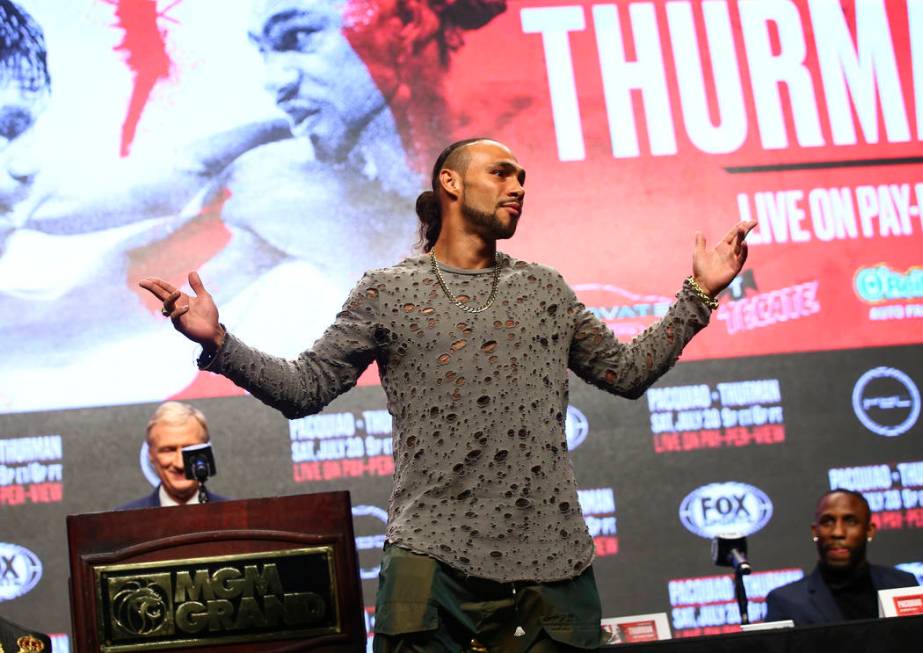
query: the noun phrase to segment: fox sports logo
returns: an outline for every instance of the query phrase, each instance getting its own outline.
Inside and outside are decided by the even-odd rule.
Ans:
[[[0,542],[0,602],[14,599],[26,594],[34,588],[41,579],[43,571],[42,563],[35,553],[19,544]]]
[[[589,428],[589,424],[585,415],[574,406],[569,405],[566,412],[565,427],[565,434],[568,450],[571,451],[580,446],[585,440],[588,434]]]
[[[712,538],[722,534],[733,532],[748,536],[762,529],[772,517],[773,507],[771,500],[764,492],[755,486],[738,482],[724,482],[705,485],[694,490],[683,499],[679,509],[680,520],[689,531],[704,538]]]

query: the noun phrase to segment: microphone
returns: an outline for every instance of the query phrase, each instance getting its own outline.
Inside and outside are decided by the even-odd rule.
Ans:
[[[713,562],[718,566],[732,567],[738,575],[746,575],[751,573],[751,567],[747,557],[747,538],[736,533],[717,535],[712,541],[711,549]]]
[[[181,448],[181,453],[183,458],[185,478],[192,480],[197,480],[199,487],[199,497],[200,503],[207,503],[207,497],[205,489],[205,481],[210,477],[216,475],[216,469],[213,451],[210,443],[205,443]]]
[[[193,466],[193,474],[198,482],[203,482],[208,478],[209,472],[207,461],[206,461],[201,457],[196,457]]]

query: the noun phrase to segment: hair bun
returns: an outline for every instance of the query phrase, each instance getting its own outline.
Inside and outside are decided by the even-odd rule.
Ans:
[[[419,195],[416,201],[416,214],[424,221],[428,222],[434,217],[438,217],[439,211],[439,207],[433,190],[426,190]]]
[[[420,220],[420,239],[417,245],[425,252],[429,252],[434,245],[439,235],[441,228],[441,212],[439,204],[435,194],[432,190],[428,190],[421,193],[418,197],[416,203],[416,212]]]

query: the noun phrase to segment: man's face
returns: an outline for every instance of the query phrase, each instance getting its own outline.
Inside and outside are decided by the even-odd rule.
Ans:
[[[273,95],[278,106],[288,115],[295,135],[308,135],[314,143],[319,159],[340,159],[344,157],[354,145],[359,134],[375,113],[385,106],[385,99],[374,82],[366,66],[350,45],[343,32],[345,2],[341,0],[257,0],[251,37],[262,53],[266,67],[266,87]]]
[[[825,566],[833,568],[853,568],[865,559],[867,539],[874,535],[875,527],[870,520],[864,505],[858,498],[846,493],[833,493],[823,498],[818,505],[812,531],[817,540],[817,547],[820,560]]]
[[[181,451],[183,447],[205,443],[205,431],[197,420],[191,417],[181,424],[159,422],[152,427],[149,433],[149,453],[151,462],[166,492],[179,503],[185,503],[197,490],[196,480],[185,479],[184,466]]]
[[[470,158],[468,166],[462,178],[461,211],[474,231],[489,239],[500,239],[509,238],[514,234],[523,209],[525,172],[509,149],[502,144],[492,141],[480,141],[467,146]]]
[[[32,156],[31,127],[43,109],[47,98],[47,93],[24,90],[19,82],[12,78],[0,79],[0,215],[8,213],[27,196],[37,172],[37,160]]]

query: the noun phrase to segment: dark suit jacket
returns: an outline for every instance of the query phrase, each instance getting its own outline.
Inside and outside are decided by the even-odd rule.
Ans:
[[[31,636],[39,640],[44,646],[41,653],[47,653],[51,651],[51,640],[47,635],[19,626],[0,617],[0,646],[6,653],[14,653],[20,650],[17,640],[22,637]]]
[[[799,580],[772,590],[767,596],[767,613],[765,621],[792,619],[796,625],[805,625],[841,622],[845,620],[819,570],[816,566],[811,574]],[[918,584],[915,577],[911,574],[894,568],[869,564],[873,587],[877,590],[914,586]]]
[[[124,510],[144,508],[161,507],[159,495],[160,488],[159,484],[151,494],[118,506],[115,510]],[[206,486],[206,494],[209,502],[225,501],[229,498],[212,493]]]

